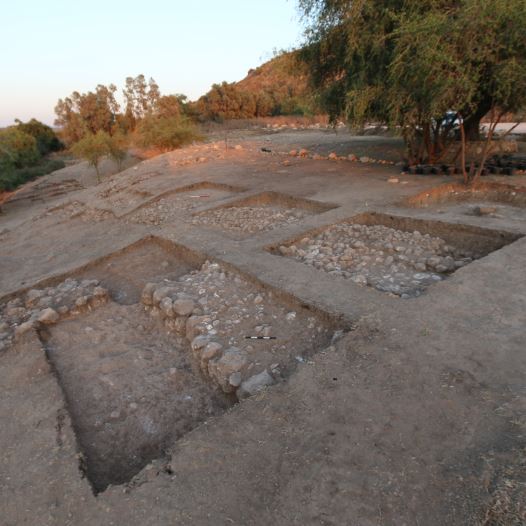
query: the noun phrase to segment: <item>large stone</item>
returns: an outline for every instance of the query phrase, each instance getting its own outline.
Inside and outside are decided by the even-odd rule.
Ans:
[[[234,347],[231,347],[224,352],[221,358],[209,361],[208,368],[210,376],[214,379],[225,392],[232,392],[236,389],[230,384],[229,379],[232,374],[237,372],[241,373],[248,367],[248,361],[246,352]]]
[[[190,316],[195,308],[195,302],[191,299],[187,299],[181,298],[173,302],[173,312],[178,316]]]
[[[210,339],[208,336],[200,335],[201,336],[196,336],[191,342],[191,347],[192,351],[196,357],[196,358],[200,359],[200,356],[203,349],[210,343]]]
[[[204,373],[208,373],[208,363],[213,359],[218,358],[222,351],[223,347],[220,343],[212,341],[208,343],[202,351],[200,355],[200,366]]]
[[[246,380],[242,382],[239,388],[236,393],[239,399],[243,399],[253,395],[271,385],[274,383],[274,380],[267,370],[264,371],[251,377]]]
[[[60,317],[58,313],[53,309],[52,308],[48,308],[41,311],[39,316],[38,319],[39,322],[45,324],[52,324],[56,323],[59,319]]]
[[[166,297],[161,300],[159,307],[160,309],[166,317],[170,318],[174,316],[173,302],[171,298],[167,297]]]
[[[38,304],[40,298],[45,295],[45,292],[41,290],[33,289],[27,293],[26,298],[26,306],[28,307],[32,307]]]

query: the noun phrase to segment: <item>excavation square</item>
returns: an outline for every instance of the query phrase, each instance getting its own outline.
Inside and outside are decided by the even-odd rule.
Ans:
[[[84,456],[86,474],[96,492],[103,491],[110,484],[115,485],[127,482],[151,461],[162,456],[167,447],[207,418],[220,414],[234,403],[232,396],[228,396],[205,380],[194,365],[185,339],[167,333],[159,321],[145,314],[141,305],[120,305],[111,302],[82,316],[63,321],[41,333],[48,357],[59,379],[73,424],[79,446]]]
[[[158,226],[167,223],[172,223],[180,220],[185,217],[187,212],[195,210],[208,205],[231,197],[244,189],[240,187],[217,183],[206,182],[202,182],[165,192],[157,196],[133,210],[133,211],[126,215],[128,221],[135,223],[140,223],[154,225]]]
[[[21,321],[36,319],[35,327],[64,394],[84,463],[84,470],[96,493],[103,491],[109,486],[128,482],[153,460],[162,459],[175,441],[210,417],[220,415],[238,401],[286,379],[299,363],[308,363],[313,354],[329,345],[337,332],[344,328],[342,322],[282,291],[273,289],[225,264],[201,260],[200,256],[153,237],[108,257],[75,276],[42,290],[29,291],[4,307],[0,306],[0,324],[5,316],[19,316]],[[108,263],[114,263],[119,272],[107,273]],[[164,258],[169,264],[159,265]],[[103,283],[97,276],[105,276]]]
[[[336,276],[348,279],[358,284],[369,286],[381,291],[406,298],[419,296],[426,287],[444,279],[458,269],[514,241],[520,237],[515,234],[458,224],[422,220],[376,213],[365,213],[346,221],[307,233],[277,246],[269,247],[272,252],[291,258]]]
[[[108,289],[113,300],[122,304],[131,304],[139,302],[142,289],[147,282],[160,278],[175,279],[202,264],[205,258],[185,248],[155,237],[151,236],[91,263],[72,276],[79,279],[95,279]]]
[[[419,193],[405,200],[404,205],[414,208],[424,208],[429,211],[446,212],[450,215],[478,217],[482,223],[488,218],[504,219],[509,222],[515,222],[521,225],[526,219],[526,189],[513,185],[490,182],[483,182],[472,186],[468,186],[457,183],[447,184]]]
[[[242,237],[264,231],[268,231],[281,226],[295,223],[310,215],[322,213],[337,207],[337,205],[299,198],[274,192],[265,192],[211,209],[196,213],[191,222],[196,225],[218,228],[231,231]]]

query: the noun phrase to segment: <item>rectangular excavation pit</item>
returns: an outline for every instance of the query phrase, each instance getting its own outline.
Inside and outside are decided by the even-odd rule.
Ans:
[[[404,200],[401,204],[412,208],[425,208],[429,210],[472,216],[486,216],[521,222],[526,221],[526,189],[508,184],[488,182],[481,182],[474,185],[468,186],[458,183],[445,184],[419,193]]]
[[[124,215],[129,222],[158,225],[180,221],[182,216],[186,213],[213,202],[217,202],[233,196],[234,194],[245,191],[245,188],[219,183],[204,181],[164,192],[147,201]]]
[[[175,279],[191,271],[204,262],[205,257],[183,247],[153,236],[150,236],[111,254],[97,260],[76,271],[72,277],[79,279],[96,279],[108,290],[113,300],[121,304],[131,304],[139,302],[142,289],[147,282],[155,280],[161,276],[168,279]]]
[[[360,285],[367,285],[381,291],[406,298],[419,296],[426,287],[445,278],[459,268],[509,244],[522,237],[514,233],[485,229],[474,226],[416,219],[372,212],[364,213],[340,223],[313,230],[279,244],[267,248],[270,252],[294,259],[339,277],[347,278]]]
[[[265,192],[193,214],[192,224],[196,225],[217,228],[235,233],[238,237],[246,237],[262,231],[268,231],[281,226],[294,223],[308,216],[322,213],[338,207],[339,205],[300,198],[270,191]]]
[[[128,482],[150,462],[164,457],[166,451],[175,441],[211,416],[219,416],[240,399],[287,378],[298,364],[307,362],[311,355],[330,344],[335,332],[346,327],[345,321],[309,305],[283,291],[274,289],[226,264],[206,262],[201,265],[202,255],[189,252],[182,256],[182,247],[172,246],[172,253],[190,262],[186,271],[155,267],[148,273],[144,271],[143,247],[152,248],[156,242],[167,252],[172,244],[152,238],[107,257],[105,261],[118,261],[128,272],[133,286],[121,281],[112,285],[135,288],[148,277],[150,284],[142,287],[140,302],[118,304],[102,292],[96,282],[87,279],[87,269],[49,285],[44,290],[18,295],[18,308],[24,308],[28,317],[44,308],[57,308],[59,316],[37,324],[37,329],[50,363],[62,388],[83,458],[84,470],[96,494],[109,486]],[[58,310],[58,301],[71,303],[69,310]],[[126,258],[133,259],[138,254],[141,264],[126,262]],[[77,303],[77,298],[87,298],[87,302]],[[121,297],[117,289],[111,295]],[[247,339],[254,335],[265,339]]]

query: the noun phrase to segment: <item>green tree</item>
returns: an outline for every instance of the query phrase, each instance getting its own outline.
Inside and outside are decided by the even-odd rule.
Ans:
[[[101,183],[101,176],[99,168],[100,161],[106,156],[110,154],[109,146],[110,136],[104,131],[98,131],[96,134],[88,133],[79,141],[72,146],[71,150],[74,155],[87,161],[90,166],[94,167],[97,177],[97,181]]]
[[[33,118],[29,121],[25,123],[16,118],[15,121],[19,130],[34,137],[37,143],[37,147],[41,155],[45,155],[51,152],[62,150],[63,145],[52,128]]]
[[[16,127],[10,127],[0,131],[0,155],[4,160],[5,165],[12,165],[16,168],[21,168],[36,164],[40,158],[40,154],[37,145],[36,139],[32,136],[22,131]]]
[[[183,119],[175,117],[166,117],[160,118],[151,116],[144,119],[139,123],[137,131],[137,141],[140,146],[148,148],[152,147],[167,151],[171,150],[200,139],[194,128],[187,119]]]
[[[106,138],[107,154],[117,165],[119,171],[123,170],[122,169],[123,163],[127,156],[128,138],[126,135],[121,132],[118,132],[111,136],[107,134]]]
[[[446,116],[447,111],[456,111],[467,138],[477,138],[480,118],[489,111],[498,115],[504,111],[514,111],[525,104],[526,79],[526,6],[523,0],[357,0],[351,2],[340,0],[299,0],[309,25],[308,42],[302,57],[309,64],[312,82],[332,120],[344,115],[353,125],[362,125],[365,121],[382,122],[401,129],[408,145],[410,160],[435,162],[439,160],[453,136],[454,121]]]

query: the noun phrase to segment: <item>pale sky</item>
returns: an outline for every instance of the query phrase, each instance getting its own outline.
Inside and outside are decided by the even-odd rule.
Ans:
[[[156,80],[163,94],[183,93],[193,100],[206,92],[214,82],[241,80],[249,70],[270,58],[273,49],[290,48],[300,43],[301,31],[296,0],[199,0],[189,1],[167,0],[0,0],[0,127],[11,124],[16,117],[26,121],[32,117],[53,125],[55,103],[75,90],[82,92],[94,89],[97,84],[116,84],[120,92],[127,76],[135,76],[141,73]]]

